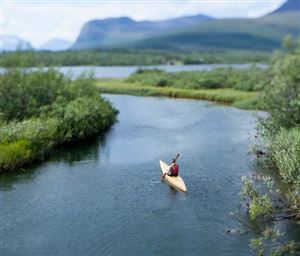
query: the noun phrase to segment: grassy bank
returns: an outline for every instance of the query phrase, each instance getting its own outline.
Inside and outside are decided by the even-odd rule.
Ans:
[[[16,69],[4,71],[0,78],[0,172],[15,170],[26,164],[30,163],[36,160],[43,160],[48,152],[57,145],[77,140],[81,140],[92,135],[105,133],[116,120],[117,112],[108,101],[100,97],[97,89],[94,84],[94,80],[88,77],[84,77],[74,80],[61,74],[55,70],[26,72]]]
[[[125,80],[119,79],[106,79],[104,80],[98,80],[96,85],[99,89],[101,93],[124,94],[136,95],[141,96],[162,96],[176,98],[184,98],[193,99],[214,101],[220,103],[231,105],[242,108],[247,109],[251,109],[255,106],[258,93],[256,92],[247,92],[229,88],[215,89],[186,89],[170,87],[167,86],[163,87],[148,86],[139,84],[126,82]]]

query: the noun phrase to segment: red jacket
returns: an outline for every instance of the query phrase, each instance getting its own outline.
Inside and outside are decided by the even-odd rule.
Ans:
[[[172,174],[172,175],[177,176],[179,172],[179,168],[178,164],[174,163],[176,164],[172,165],[171,170],[170,170]]]

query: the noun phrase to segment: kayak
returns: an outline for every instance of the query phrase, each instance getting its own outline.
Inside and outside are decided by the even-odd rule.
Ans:
[[[186,192],[187,190],[186,186],[183,180],[179,175],[176,177],[166,175],[164,179],[163,180],[169,184],[171,186],[177,190],[182,192]],[[169,172],[170,165],[167,164],[161,160],[160,161],[160,165],[163,176],[164,174]]]

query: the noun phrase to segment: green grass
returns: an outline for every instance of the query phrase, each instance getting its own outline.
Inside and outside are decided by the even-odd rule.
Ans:
[[[207,100],[225,104],[232,105],[246,109],[251,109],[254,101],[255,101],[259,93],[255,92],[251,92],[241,91],[229,88],[223,89],[185,89],[169,87],[161,87],[147,86],[134,83],[128,83],[123,80],[119,79],[104,79],[102,80],[98,80],[96,84],[99,89],[101,93],[124,94],[134,95],[141,96],[162,96],[176,98],[185,98],[203,100]]]

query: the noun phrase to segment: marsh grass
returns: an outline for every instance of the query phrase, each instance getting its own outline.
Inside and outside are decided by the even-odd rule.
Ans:
[[[130,83],[120,79],[104,79],[97,81],[96,85],[99,89],[101,93],[126,94],[141,96],[162,96],[174,98],[185,98],[203,100],[208,100],[230,105],[236,104],[237,107],[241,106],[245,108],[257,98],[258,94],[257,92],[253,92],[241,91],[229,88],[219,89],[186,89],[170,87],[166,86],[162,87],[148,86],[135,83]]]

